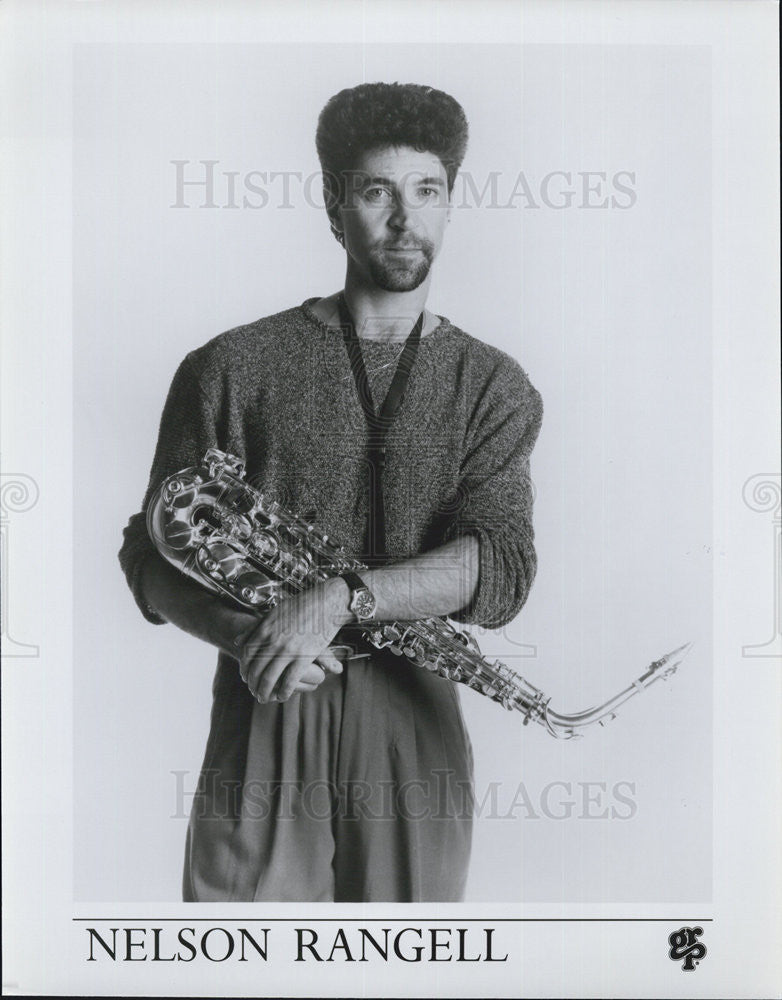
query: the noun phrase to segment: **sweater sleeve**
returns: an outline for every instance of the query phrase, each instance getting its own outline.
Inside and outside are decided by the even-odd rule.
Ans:
[[[165,620],[146,602],[141,586],[141,572],[146,559],[157,552],[146,528],[146,510],[155,491],[165,478],[181,469],[198,463],[208,448],[217,445],[217,434],[213,407],[203,390],[188,355],[181,363],[170,386],[160,423],[157,445],[152,464],[148,486],[139,512],[131,516],[123,532],[123,543],[118,555],[121,567],[138,606],[145,618],[154,624],[164,624]]]
[[[479,581],[471,603],[451,617],[458,622],[498,628],[512,621],[525,603],[535,576],[537,565],[532,521],[533,489],[530,473],[530,455],[537,439],[542,419],[542,399],[521,368],[508,357],[493,373],[482,392],[470,423],[467,445],[461,468],[459,509],[446,534],[446,540],[465,534],[474,534],[479,540]]]

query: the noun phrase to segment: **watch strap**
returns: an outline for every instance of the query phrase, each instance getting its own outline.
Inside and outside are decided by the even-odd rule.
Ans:
[[[366,584],[356,572],[352,571],[343,571],[340,575],[346,582],[350,588],[351,592],[360,589],[369,589]]]

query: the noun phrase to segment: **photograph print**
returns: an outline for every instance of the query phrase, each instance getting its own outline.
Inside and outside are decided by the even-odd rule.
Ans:
[[[709,904],[711,897],[711,308],[709,59],[704,49],[672,46],[428,45],[103,45],[77,47],[74,65],[75,482],[104,482],[80,497],[75,617],[75,898],[83,901]],[[111,649],[111,669],[94,648]]]

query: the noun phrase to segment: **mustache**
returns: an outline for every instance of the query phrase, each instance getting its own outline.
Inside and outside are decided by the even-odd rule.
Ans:
[[[405,250],[428,250],[432,249],[433,245],[429,240],[407,240],[403,241],[386,242],[380,245],[382,249]]]

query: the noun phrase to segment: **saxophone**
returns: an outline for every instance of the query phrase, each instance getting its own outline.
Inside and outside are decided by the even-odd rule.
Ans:
[[[200,465],[184,469],[165,479],[152,497],[147,512],[147,529],[157,549],[167,561],[205,587],[259,613],[317,583],[349,570],[358,571],[368,568],[308,522],[262,494],[246,481],[243,461],[215,448],[207,451]],[[355,627],[372,646],[406,657],[415,664],[477,691],[510,710],[521,712],[525,726],[532,719],[556,738],[565,739],[580,735],[579,730],[614,719],[616,708],[657,681],[673,674],[692,644],[685,644],[653,662],[642,675],[604,704],[569,716],[552,710],[544,693],[506,665],[485,659],[472,635],[456,630],[448,621],[437,617],[414,621],[365,623]]]

